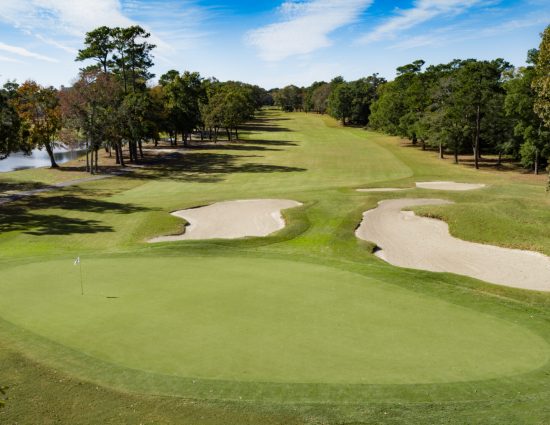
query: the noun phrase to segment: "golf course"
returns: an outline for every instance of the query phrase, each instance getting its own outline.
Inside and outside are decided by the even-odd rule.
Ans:
[[[74,184],[8,200],[0,208],[0,383],[7,387],[8,402],[0,412],[0,423],[149,424],[357,424],[361,423],[538,424],[550,422],[550,293],[488,283],[464,275],[396,267],[374,255],[375,244],[354,235],[365,213],[385,200],[427,198],[451,201],[410,207],[417,215],[445,221],[452,236],[466,241],[550,255],[550,235],[544,230],[550,218],[550,199],[545,193],[545,177],[487,168],[480,170],[438,159],[436,152],[424,152],[398,138],[341,125],[328,116],[265,109],[241,129],[239,141],[195,142],[189,147],[147,146],[144,165],[100,179],[85,181],[76,161],[55,169],[43,168],[2,173],[0,183],[5,195],[75,180]],[[231,200],[289,200],[280,206],[285,227],[266,236],[156,241],[151,239],[185,233],[185,218],[169,214]],[[415,182],[447,181],[484,185],[468,191],[415,188]],[[202,220],[224,220],[222,208]],[[404,188],[400,191],[358,191],[358,189]]]

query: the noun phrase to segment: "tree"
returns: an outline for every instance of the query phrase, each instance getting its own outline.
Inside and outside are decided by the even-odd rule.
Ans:
[[[345,82],[337,83],[332,90],[328,100],[328,109],[331,116],[337,119],[341,120],[343,126],[346,126],[346,121],[351,116],[352,110],[353,93],[351,85]]]
[[[3,89],[0,89],[0,160],[4,159],[10,155],[10,154],[19,150],[25,150],[21,143],[20,134],[20,120],[16,110],[11,103],[16,94],[17,86],[12,84],[5,84]]]
[[[166,100],[166,106],[171,124],[175,134],[175,141],[177,141],[177,135],[179,131],[182,135],[184,145],[188,145],[188,138],[191,133],[199,124],[201,120],[201,113],[199,105],[201,101],[206,96],[200,75],[199,73],[186,71],[181,75],[176,71],[170,71],[161,77],[161,81],[164,83],[163,88]]]
[[[539,48],[539,52],[536,59],[535,70],[535,74],[532,85],[535,93],[534,109],[536,113],[543,122],[546,127],[550,129],[550,24],[544,31],[541,36],[542,38]]]
[[[535,77],[535,67],[533,66],[538,56],[538,51],[534,50],[529,52],[528,60],[529,66],[516,70],[511,79],[505,82],[506,94],[505,103],[504,103],[506,115],[512,122],[514,135],[518,143],[515,149],[519,155],[523,166],[534,169],[535,174],[538,174],[540,160],[548,154],[548,136],[541,119],[535,112],[534,106],[536,98],[533,81]]]
[[[502,84],[502,76],[504,72],[510,69],[510,64],[501,59],[497,59],[492,61],[486,61],[468,60],[463,62],[457,72],[457,77],[458,83],[456,101],[457,106],[461,109],[464,116],[468,117],[469,127],[468,131],[472,136],[472,143],[474,158],[475,168],[479,170],[479,160],[481,156],[482,146],[482,127],[488,125],[487,121],[495,118],[489,110],[495,96],[500,96],[504,91]]]
[[[100,69],[106,74],[113,63],[111,58],[112,52],[114,48],[113,31],[111,28],[105,26],[101,26],[86,34],[84,43],[85,45],[84,49],[79,50],[76,61],[82,61],[90,59],[94,60],[98,63],[89,67],[92,69]]]
[[[113,117],[118,115],[122,94],[119,82],[111,74],[107,74],[97,70],[92,69],[82,71],[79,78],[72,87],[61,91],[60,96],[65,127],[74,130],[72,134],[75,140],[86,142],[87,164],[87,171],[98,173],[98,151],[103,145],[115,149],[118,164],[125,165],[122,156],[122,144],[119,138],[113,137],[113,133],[120,132],[120,120],[113,120]],[[116,125],[116,131],[112,127]]]
[[[113,41],[114,51],[112,58],[113,64],[113,73],[122,79],[125,94],[129,91],[143,91],[145,88],[145,83],[155,75],[148,71],[153,65],[151,52],[156,46],[146,41],[151,35],[139,26],[132,26],[127,28],[113,28],[111,31]]]
[[[14,106],[21,120],[21,133],[23,141],[30,147],[40,149],[45,148],[49,156],[52,168],[59,168],[55,160],[53,150],[56,146],[56,136],[61,128],[62,120],[57,89],[50,87],[42,87],[35,82],[29,80],[24,83],[17,89],[17,93],[13,101]]]
[[[394,80],[378,87],[378,99],[371,105],[371,114],[369,120],[369,125],[374,129],[382,131],[392,135],[397,135],[401,133],[399,127],[401,117],[405,115],[405,107],[402,96],[402,91],[398,82]]]
[[[276,105],[280,107],[283,111],[288,112],[298,111],[302,108],[303,102],[303,97],[302,90],[296,86],[290,85],[281,89],[276,92],[274,97]]]
[[[349,121],[354,124],[364,125],[368,124],[371,111],[371,105],[377,98],[377,90],[380,85],[387,81],[383,78],[378,77],[378,73],[349,83],[352,93],[351,109],[350,114]]]
[[[324,82],[323,84],[315,88],[312,93],[311,98],[312,110],[318,113],[325,114],[328,108],[328,100],[330,96],[332,88],[330,84]]]

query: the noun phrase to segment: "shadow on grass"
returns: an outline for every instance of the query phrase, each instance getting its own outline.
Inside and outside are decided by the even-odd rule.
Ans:
[[[37,236],[46,235],[86,234],[104,232],[112,232],[114,228],[97,220],[67,217],[48,213],[40,213],[41,210],[45,212],[51,209],[57,209],[97,213],[128,214],[150,210],[151,209],[129,204],[121,204],[92,198],[77,196],[69,192],[68,194],[57,194],[53,196],[27,197],[0,207],[0,233],[14,231],[23,231],[23,233]]]
[[[36,214],[21,206],[10,205],[0,208],[0,233],[15,231],[23,231],[23,233],[36,236],[49,235],[85,234],[103,232],[112,232],[114,228],[103,224],[96,220],[89,220],[73,218],[69,218],[51,214]]]
[[[6,192],[15,192],[35,190],[43,189],[49,187],[49,186],[42,183],[29,181],[16,181],[7,179],[9,180],[0,180],[0,195]]]
[[[143,179],[167,179],[186,182],[202,182],[213,183],[223,181],[228,174],[243,173],[272,173],[303,172],[307,170],[303,168],[257,163],[241,163],[244,158],[262,158],[258,155],[235,155],[223,153],[187,150],[183,152],[173,152],[165,156],[145,158],[142,162],[143,168],[135,170],[133,173],[129,173],[125,176]]]

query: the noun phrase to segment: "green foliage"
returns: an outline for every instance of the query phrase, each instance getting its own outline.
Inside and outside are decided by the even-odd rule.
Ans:
[[[12,103],[12,99],[16,96],[17,87],[12,87],[7,83],[0,91],[0,160],[4,159],[12,153],[23,149],[20,136],[20,118]]]
[[[337,119],[341,120],[342,124],[345,125],[347,119],[351,116],[353,96],[352,88],[349,83],[343,82],[335,85],[334,84],[328,100],[328,110],[331,116]]]
[[[550,26],[549,24],[541,35],[542,39],[539,48],[538,54],[532,58],[535,63],[535,76],[533,80],[532,85],[536,95],[534,103],[534,110],[547,128],[550,128]]]
[[[302,109],[303,105],[303,94],[301,89],[293,85],[289,85],[279,90],[274,93],[274,97],[275,105],[279,106],[283,111],[287,112],[298,111]]]

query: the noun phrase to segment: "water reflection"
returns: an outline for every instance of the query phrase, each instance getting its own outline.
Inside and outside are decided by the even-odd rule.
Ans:
[[[32,151],[30,156],[19,153],[12,154],[7,158],[3,160],[0,160],[0,172],[5,172],[25,169],[43,167],[52,165],[45,149],[41,150],[36,149]],[[54,157],[57,163],[60,164],[76,159],[81,155],[85,153],[85,150],[71,150],[64,148],[54,148]]]

